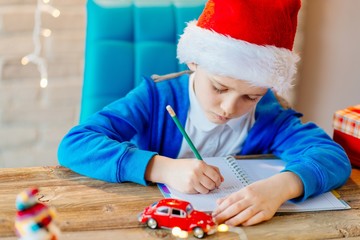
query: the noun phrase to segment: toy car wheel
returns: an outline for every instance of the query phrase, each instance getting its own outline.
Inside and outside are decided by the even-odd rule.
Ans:
[[[193,231],[193,234],[195,237],[200,239],[204,237],[205,234],[202,228],[198,227],[195,227]]]
[[[157,221],[155,219],[151,218],[147,220],[147,226],[152,229],[158,228],[157,227]]]

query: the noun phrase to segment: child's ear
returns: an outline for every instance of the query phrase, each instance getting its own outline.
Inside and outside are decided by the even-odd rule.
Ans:
[[[192,63],[187,63],[188,68],[192,71],[194,71],[192,72],[196,71],[197,65],[198,64]]]

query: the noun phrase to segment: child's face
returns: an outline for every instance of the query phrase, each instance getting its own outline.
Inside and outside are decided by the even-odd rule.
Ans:
[[[210,121],[217,124],[224,124],[231,119],[239,117],[249,112],[257,103],[267,91],[267,88],[254,86],[248,82],[227,77],[223,77],[209,74],[198,66],[194,73],[194,92],[205,114]]]

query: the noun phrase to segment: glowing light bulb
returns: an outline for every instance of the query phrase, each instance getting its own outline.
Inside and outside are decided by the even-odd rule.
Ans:
[[[40,83],[40,87],[42,88],[46,88],[48,85],[48,79],[46,78],[41,78]]]
[[[187,238],[188,236],[188,232],[186,231],[181,231],[179,235],[179,238]]]
[[[177,237],[180,235],[181,231],[182,230],[178,227],[174,227],[172,230],[172,234]]]
[[[217,231],[220,232],[225,232],[229,231],[229,229],[228,225],[224,224],[220,224],[217,228]]]
[[[27,65],[30,61],[28,57],[26,56],[21,59],[21,64],[23,65]]]
[[[54,18],[56,18],[60,16],[60,10],[56,9],[54,9],[51,14]]]
[[[47,29],[42,29],[41,34],[45,37],[50,37],[52,32],[50,31],[52,30],[45,28]]]

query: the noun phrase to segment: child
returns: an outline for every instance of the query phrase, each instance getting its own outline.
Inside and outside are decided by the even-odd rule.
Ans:
[[[280,105],[274,93],[285,94],[290,87],[299,57],[292,50],[297,24],[297,16],[300,6],[300,0],[209,0],[199,19],[189,23],[179,41],[178,48],[178,58],[189,65],[191,73],[172,75],[171,79],[157,82],[147,78],[125,97],[111,104],[92,116],[84,123],[73,128],[63,139],[58,152],[60,164],[87,176],[111,182],[133,182],[145,185],[155,182],[162,182],[182,192],[206,194],[221,184],[223,177],[217,168],[196,159],[187,143],[166,111],[166,106],[171,105],[188,134],[203,157],[224,156],[230,154],[274,154],[287,162],[285,169],[275,176],[256,182],[224,199],[218,199],[218,207],[212,214],[218,223],[224,222],[231,225],[253,225],[272,218],[281,204],[287,200],[302,201],[310,197],[341,186],[348,179],[351,169],[348,159],[342,148],[338,145],[322,130],[313,123],[302,124],[300,120],[301,114]]]

